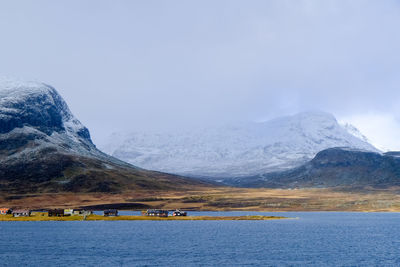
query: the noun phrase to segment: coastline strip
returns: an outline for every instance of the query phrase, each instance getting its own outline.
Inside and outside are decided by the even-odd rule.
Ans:
[[[206,221],[231,220],[229,221],[238,220],[270,220],[285,219],[289,219],[288,217],[276,216],[263,216],[259,215],[243,216],[186,216],[164,217],[142,216],[130,216],[126,215],[111,217],[107,217],[100,215],[90,215],[85,218],[82,216],[75,216],[55,217],[41,216],[19,217],[16,218],[8,215],[0,216],[0,222],[3,221],[196,221]]]

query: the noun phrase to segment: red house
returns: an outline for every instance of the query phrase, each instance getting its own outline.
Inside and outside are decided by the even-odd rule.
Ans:
[[[0,215],[2,215],[11,214],[12,210],[13,209],[7,208],[0,208]]]

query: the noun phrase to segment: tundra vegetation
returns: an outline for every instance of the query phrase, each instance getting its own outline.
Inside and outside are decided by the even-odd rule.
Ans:
[[[112,208],[130,210],[161,209],[175,210],[173,209],[208,211],[336,211],[400,211],[400,188],[395,187],[387,189],[365,189],[358,191],[348,191],[344,188],[316,189],[294,189],[240,188],[222,187],[210,188],[200,187],[195,190],[136,190],[116,194],[104,193],[45,193],[20,195],[6,194],[0,196],[0,206],[20,208],[38,209],[47,208],[68,208],[72,207],[99,210]]]

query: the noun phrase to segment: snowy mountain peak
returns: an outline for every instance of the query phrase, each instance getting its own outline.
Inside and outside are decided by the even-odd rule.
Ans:
[[[17,92],[15,91],[38,92],[43,92],[48,91],[48,88],[44,86],[44,84],[39,82],[31,81],[26,81],[14,79],[12,79],[4,77],[0,77],[0,92],[3,91],[12,91]]]
[[[15,128],[20,128],[26,126],[33,127],[50,134],[53,132],[64,132],[74,139],[84,139],[90,142],[90,135],[88,130],[75,118],[62,98],[54,88],[46,84],[35,82],[25,82],[16,80],[4,79],[0,79],[0,133],[4,133],[12,130]]]
[[[116,157],[141,167],[156,170],[186,175],[216,177],[240,177],[285,169],[300,165],[315,156],[319,151],[333,147],[348,147],[371,151],[377,151],[373,146],[349,133],[346,129],[340,126],[333,115],[323,112],[305,112],[290,116],[281,117],[272,120],[258,123],[251,122],[222,127],[210,128],[194,131],[187,130],[182,132],[172,133],[147,133],[139,132],[114,134],[107,143],[101,144],[105,151]]]
[[[305,111],[293,115],[278,117],[280,118],[276,118],[276,120],[283,120],[290,119],[298,121],[315,121],[319,120],[324,121],[331,121],[336,122],[336,118],[330,113],[329,113],[322,111]]]

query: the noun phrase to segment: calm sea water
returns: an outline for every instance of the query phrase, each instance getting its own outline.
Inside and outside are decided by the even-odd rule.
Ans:
[[[293,212],[283,213],[235,212],[203,212],[190,214],[205,215],[242,215],[253,214],[280,215],[299,218],[292,220],[260,221],[111,221],[85,222],[0,222],[0,266],[8,266],[161,266],[314,266],[400,266],[400,213],[344,213],[322,212],[299,213]]]

